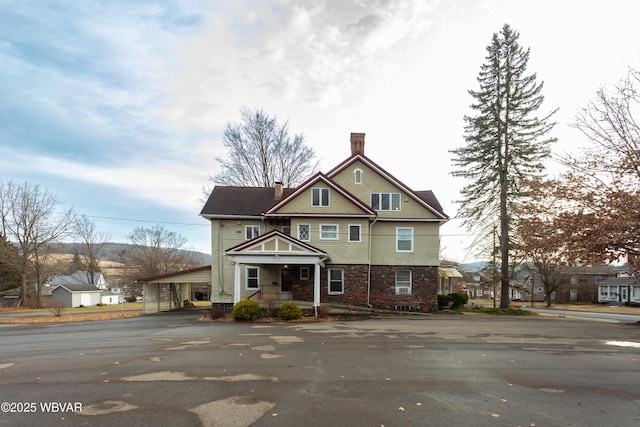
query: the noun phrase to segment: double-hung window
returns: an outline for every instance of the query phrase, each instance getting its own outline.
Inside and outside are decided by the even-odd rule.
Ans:
[[[344,294],[344,271],[341,269],[328,269],[328,294]]]
[[[260,227],[258,226],[247,225],[246,227],[245,225],[245,238],[246,240],[250,240],[259,236],[260,232]]]
[[[339,240],[339,230],[337,224],[320,224],[320,239],[325,240]]]
[[[413,252],[413,234],[414,228],[405,228],[398,227],[396,230],[396,252]]]
[[[259,269],[256,267],[246,267],[245,274],[245,285],[247,290],[255,290],[259,289]]]
[[[360,242],[361,240],[361,226],[357,224],[352,224],[350,225],[349,226],[349,242]]]
[[[312,206],[317,207],[329,207],[329,188],[312,188]]]
[[[396,295],[411,295],[412,281],[412,274],[411,270],[396,270],[395,287],[395,291]]]

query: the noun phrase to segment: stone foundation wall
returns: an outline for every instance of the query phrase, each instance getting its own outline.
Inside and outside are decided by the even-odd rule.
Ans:
[[[434,266],[371,266],[371,288],[368,302],[375,308],[427,311],[437,311],[438,268]],[[331,303],[346,304],[367,307],[367,282],[369,274],[367,265],[339,265],[335,264],[322,268],[320,278],[321,289],[320,296],[321,304]],[[309,280],[300,280],[299,270],[295,271],[292,278],[292,296],[293,300],[313,301],[313,266],[311,266]],[[412,270],[412,295],[395,295],[395,273],[398,268]],[[330,295],[328,291],[328,269],[344,269],[344,294]]]

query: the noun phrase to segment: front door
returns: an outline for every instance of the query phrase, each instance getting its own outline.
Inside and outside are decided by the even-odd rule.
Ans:
[[[281,291],[284,292],[291,292],[292,290],[292,270],[288,268],[283,268],[279,271],[281,271],[281,281],[280,279],[281,287]]]

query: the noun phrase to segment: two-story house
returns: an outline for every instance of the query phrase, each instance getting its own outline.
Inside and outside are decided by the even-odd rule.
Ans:
[[[315,307],[325,303],[343,303],[352,305],[428,311],[437,309],[439,250],[440,243],[439,228],[448,219],[432,191],[414,191],[364,155],[364,133],[351,133],[351,156],[327,173],[318,173],[296,188],[284,188],[279,183],[273,188],[215,186],[202,210],[201,216],[211,221],[212,260],[211,271],[212,282],[211,299],[213,303],[231,304],[246,298],[312,301]]]

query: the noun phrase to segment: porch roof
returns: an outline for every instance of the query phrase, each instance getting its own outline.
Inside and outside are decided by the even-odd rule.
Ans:
[[[211,281],[211,265],[202,266],[194,268],[145,278],[137,279],[135,283],[207,283]]]
[[[294,238],[277,230],[273,230],[265,234],[226,250],[224,254],[236,262],[243,263],[276,264],[308,264],[321,263],[329,257],[326,252]]]

